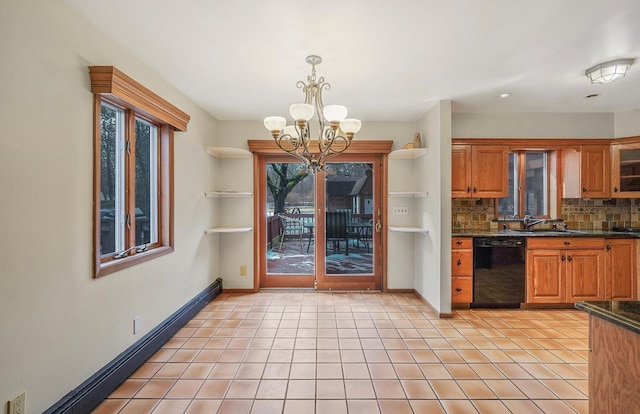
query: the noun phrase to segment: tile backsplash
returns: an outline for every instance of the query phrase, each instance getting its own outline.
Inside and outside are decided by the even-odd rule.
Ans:
[[[640,227],[640,199],[561,199],[561,217],[569,229],[582,230],[608,230],[614,227]],[[495,199],[452,199],[452,230],[496,230],[502,227],[503,223],[495,222]],[[519,228],[519,223],[507,223],[508,227]],[[551,224],[539,224],[539,228],[551,227]]]

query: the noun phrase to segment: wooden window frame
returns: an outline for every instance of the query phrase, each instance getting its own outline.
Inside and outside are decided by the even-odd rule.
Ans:
[[[546,166],[546,205],[547,215],[536,215],[535,218],[545,218],[547,219],[551,217],[551,197],[553,194],[550,183],[551,169],[550,150],[532,149],[528,150],[522,149],[510,151],[509,154],[515,154],[517,159],[518,173],[518,208],[517,217],[524,218],[525,204],[524,206],[525,192],[525,188],[526,176],[525,178],[526,164],[524,161],[527,153],[532,153],[539,154],[543,153],[547,155]],[[500,198],[496,198],[495,203],[495,216],[499,217],[498,207]]]
[[[91,85],[91,91],[94,95],[94,210],[93,240],[94,244],[94,277],[100,277],[170,253],[174,250],[174,187],[173,178],[174,160],[173,147],[174,131],[186,131],[190,117],[186,114],[134,80],[112,66],[89,66]],[[125,135],[132,135],[135,127],[135,118],[139,117],[155,125],[158,129],[158,154],[157,165],[158,193],[157,197],[158,207],[158,242],[148,245],[146,251],[138,252],[134,249],[125,257],[114,259],[113,254],[101,255],[100,246],[100,218],[101,130],[100,123],[102,101],[121,108],[125,111]],[[126,210],[135,209],[135,181],[130,179],[125,182],[129,195],[125,197],[125,206]],[[135,235],[125,229],[125,249],[135,244]],[[124,169],[135,169],[135,156],[127,158]]]

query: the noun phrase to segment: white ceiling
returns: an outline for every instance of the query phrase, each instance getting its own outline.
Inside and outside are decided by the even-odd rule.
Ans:
[[[311,69],[304,57],[315,53],[324,59],[316,70],[333,88],[324,93],[325,104],[344,104],[350,109],[349,116],[368,121],[416,121],[439,100],[452,100],[454,112],[615,112],[640,108],[640,61],[636,62],[626,77],[608,85],[591,85],[584,75],[585,69],[602,62],[619,58],[640,58],[640,0],[328,0],[320,1],[298,0],[65,0],[106,34],[118,42],[219,120],[260,120],[269,115],[288,116],[289,104],[303,101],[302,92],[295,87],[298,80],[305,80]],[[497,97],[504,91],[513,95],[505,100]],[[586,99],[587,95],[596,93],[598,97]]]

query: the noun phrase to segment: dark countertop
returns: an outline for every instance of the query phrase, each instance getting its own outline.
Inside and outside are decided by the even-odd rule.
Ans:
[[[538,230],[526,231],[506,229],[507,230],[472,230],[452,229],[452,237],[591,237],[614,238],[640,238],[640,233],[636,232],[624,232],[593,230],[566,230],[568,231],[559,230],[555,231],[551,230]]]
[[[601,318],[640,335],[640,301],[588,301],[575,303],[575,307],[590,314]]]

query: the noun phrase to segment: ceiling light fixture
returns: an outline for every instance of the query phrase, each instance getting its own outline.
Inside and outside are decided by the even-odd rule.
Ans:
[[[322,62],[321,56],[311,55],[306,58],[306,62],[312,66],[311,75],[307,76],[307,83],[298,80],[296,86],[302,89],[305,96],[304,103],[291,104],[290,109],[290,114],[294,121],[293,125],[286,126],[286,118],[278,116],[269,116],[264,119],[264,125],[271,133],[279,148],[302,161],[311,172],[323,171],[327,160],[341,154],[349,147],[354,136],[360,129],[361,121],[354,119],[345,119],[347,115],[347,108],[340,105],[330,105],[324,106],[322,98],[322,89],[330,90],[331,85],[325,82],[323,77],[316,78],[316,66]],[[312,143],[309,122],[314,115],[317,114],[319,125],[319,136],[317,142],[318,150],[312,149]],[[325,121],[330,125],[325,127]]]
[[[511,96],[511,93],[508,93],[504,92],[506,93],[501,93],[499,96],[499,98],[507,98]]]
[[[624,59],[619,59],[599,64],[590,68],[585,71],[585,75],[590,79],[592,84],[603,84],[608,83],[625,76],[630,66],[634,63],[634,59],[630,58],[626,58]]]

